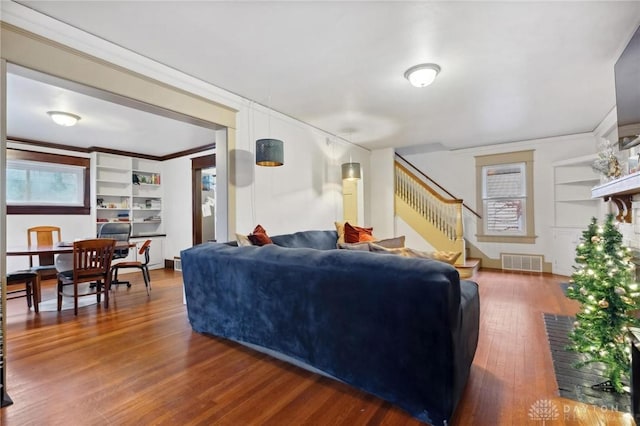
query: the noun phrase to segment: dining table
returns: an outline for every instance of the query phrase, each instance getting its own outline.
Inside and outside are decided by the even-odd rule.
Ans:
[[[73,243],[58,243],[60,244],[48,245],[36,245],[8,246],[6,250],[6,256],[24,256],[48,254],[58,254],[73,253]],[[137,243],[126,241],[116,241],[115,250],[135,247]]]
[[[73,253],[73,242],[64,242],[62,243],[58,243],[51,245],[37,245],[9,246],[6,250],[6,256],[19,256],[44,255],[48,254],[52,255],[59,254],[69,254]],[[124,249],[134,247],[136,246],[136,242],[124,241],[116,241],[115,249]],[[37,303],[41,302],[41,292],[38,287],[36,294]]]

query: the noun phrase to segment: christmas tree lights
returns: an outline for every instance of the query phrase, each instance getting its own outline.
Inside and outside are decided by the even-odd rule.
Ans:
[[[568,349],[584,354],[584,360],[576,365],[576,369],[590,363],[601,362],[605,367],[606,382],[595,386],[601,389],[621,393],[625,391],[622,379],[628,379],[630,364],[630,346],[627,330],[627,326],[638,326],[639,320],[631,314],[640,307],[640,292],[635,281],[634,267],[629,249],[622,245],[622,236],[616,227],[613,215],[609,215],[603,226],[598,225],[597,220],[593,218],[587,230],[583,232],[581,240],[576,249],[576,267],[567,294],[569,298],[577,300],[581,305],[570,337],[572,344]]]

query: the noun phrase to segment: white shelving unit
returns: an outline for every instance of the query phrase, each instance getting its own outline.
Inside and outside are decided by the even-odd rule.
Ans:
[[[133,229],[133,235],[138,236],[142,236],[155,235],[162,232],[162,192],[160,162],[134,158],[132,161],[132,179],[135,183],[132,184],[132,202],[131,217]]]
[[[132,225],[132,238],[163,235],[162,210],[163,193],[160,162],[103,153],[96,153],[96,160],[96,231],[104,222],[119,221],[129,221]]]
[[[554,195],[555,227],[586,228],[592,217],[600,217],[600,211],[601,199],[592,198],[591,189],[600,183],[600,176],[590,167],[597,155],[587,155],[554,163]]]
[[[593,171],[591,165],[598,155],[594,154],[560,161],[553,163],[554,175],[553,185],[554,195],[553,262],[553,273],[570,276],[573,272],[573,267],[575,263],[575,248],[579,242],[583,231],[588,225],[592,217],[601,218],[602,199],[592,198],[591,189],[600,183],[600,178],[597,172]]]
[[[97,228],[104,222],[116,221],[120,218],[124,218],[124,214],[128,218],[131,201],[130,200],[132,188],[131,177],[131,159],[127,157],[98,153],[96,156],[96,170],[95,174],[96,178],[96,216]]]

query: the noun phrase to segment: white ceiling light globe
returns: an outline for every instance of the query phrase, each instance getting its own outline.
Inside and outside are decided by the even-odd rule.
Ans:
[[[418,87],[425,87],[432,84],[441,69],[437,64],[421,64],[410,68],[405,72],[404,76],[413,86]]]
[[[60,111],[48,111],[47,113],[56,124],[67,127],[75,125],[81,118],[80,116],[73,114]]]

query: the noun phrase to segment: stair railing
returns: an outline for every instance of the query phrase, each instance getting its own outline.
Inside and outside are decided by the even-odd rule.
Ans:
[[[402,164],[396,161],[395,164],[395,191],[396,195],[422,216],[426,220],[445,235],[450,241],[458,241],[463,239],[463,202],[459,199],[447,199],[443,197],[416,176]]]

